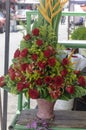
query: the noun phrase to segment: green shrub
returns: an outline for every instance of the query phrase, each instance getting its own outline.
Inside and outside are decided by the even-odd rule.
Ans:
[[[76,40],[86,40],[86,27],[82,26],[83,27],[77,27],[79,28],[75,29],[71,35],[71,39]]]

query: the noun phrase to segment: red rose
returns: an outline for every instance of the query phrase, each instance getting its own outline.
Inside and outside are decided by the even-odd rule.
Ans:
[[[82,86],[86,86],[86,81],[84,77],[82,76],[81,75],[78,79],[78,83]]]
[[[15,80],[16,74],[15,76],[15,71],[11,66],[8,71],[9,75],[11,79],[11,80]]]
[[[32,56],[31,56],[33,60],[37,60],[38,56],[37,54],[32,54]]]
[[[27,67],[28,69],[28,64],[26,63],[22,64],[21,65],[21,71],[24,71],[22,72],[26,71]]]
[[[10,73],[14,72],[14,70],[11,66],[8,71],[8,73]]]
[[[38,28],[34,28],[36,29],[32,30],[32,34],[35,36],[39,36],[39,29]]]
[[[9,74],[11,79],[11,80],[15,80],[16,74],[15,76],[15,72],[13,72]]]
[[[78,74],[79,76],[80,72],[79,70],[75,70],[74,72],[77,76]]]
[[[25,80],[26,80],[24,75],[20,74],[22,75],[18,76],[18,79],[20,77],[21,82],[25,82]]]
[[[61,71],[61,75],[64,76],[66,76],[68,73],[67,69],[65,69]]]
[[[26,48],[24,48],[20,53],[21,58],[22,57],[26,57],[28,53],[28,49]]]
[[[39,92],[35,89],[29,89],[29,92],[28,93],[30,98],[35,99],[37,99],[39,96]]]
[[[56,59],[54,58],[50,58],[48,59],[48,63],[50,66],[54,66],[56,63]]]
[[[62,61],[62,65],[64,66],[69,64],[69,59],[68,58],[64,58]]]
[[[17,90],[20,92],[23,90],[24,86],[25,85],[21,82],[20,81],[17,85]]]
[[[17,49],[14,54],[14,58],[16,58],[20,56],[20,51],[21,50]]]
[[[0,87],[3,87],[5,84],[5,80],[4,76],[1,76],[0,79]]]
[[[52,82],[52,78],[50,76],[46,76],[45,79],[45,83],[50,84]]]
[[[44,51],[44,55],[47,59],[48,58],[51,56],[51,51],[48,49]]]
[[[58,89],[50,92],[50,96],[54,99],[58,99],[61,94],[60,90]]]
[[[76,91],[75,90],[74,86],[71,85],[71,86],[66,87],[66,91],[70,94],[72,94]]]
[[[54,81],[57,86],[61,86],[63,82],[63,78],[60,76],[56,76],[54,79]]]
[[[17,89],[20,93],[23,89],[28,88],[29,88],[30,84],[30,83],[23,81],[22,83],[22,81],[18,83],[17,85]]]
[[[42,85],[42,79],[40,78],[39,77],[36,81],[37,86],[38,85]]]
[[[42,46],[43,45],[43,41],[39,39],[36,41],[36,43],[38,46]]]
[[[23,88],[29,88],[30,84],[31,83],[25,82],[23,86]]]
[[[41,69],[44,69],[46,65],[46,63],[42,61],[40,61],[39,60],[38,65]]]
[[[30,38],[31,40],[31,38],[30,34],[28,34],[23,37],[27,42]]]

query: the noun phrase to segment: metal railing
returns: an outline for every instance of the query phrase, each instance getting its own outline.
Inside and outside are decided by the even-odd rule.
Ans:
[[[60,44],[62,44],[67,47],[76,48],[86,48],[86,40],[68,40],[64,41],[59,41]],[[31,15],[38,15],[38,11],[31,11],[26,13],[27,19],[27,27],[28,31],[27,29],[28,33],[31,29]],[[62,14],[62,16],[86,16],[86,13],[84,12],[80,12],[66,11],[68,12],[63,11]]]

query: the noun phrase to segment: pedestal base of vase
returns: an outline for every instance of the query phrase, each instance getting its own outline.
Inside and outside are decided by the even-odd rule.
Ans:
[[[54,117],[54,106],[55,102],[50,102],[44,99],[37,99],[38,107],[37,117],[41,119],[53,119]]]

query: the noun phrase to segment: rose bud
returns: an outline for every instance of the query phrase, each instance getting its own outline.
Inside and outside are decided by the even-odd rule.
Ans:
[[[11,72],[13,73],[9,73],[10,78],[11,80],[15,80],[16,74],[15,76],[15,72]]]
[[[20,53],[20,51],[21,50],[17,49],[14,54],[14,58],[15,58],[19,57]]]
[[[73,94],[75,90],[74,86],[71,85],[71,86],[66,87],[66,91],[70,94]]]
[[[32,30],[32,34],[35,36],[39,36],[39,30],[40,29],[36,28]]]
[[[64,66],[69,64],[69,59],[68,58],[64,58],[62,61],[62,65]]]
[[[1,76],[0,79],[0,85],[2,88],[5,84],[5,80],[4,76]]]
[[[80,70],[76,70],[73,72],[77,75],[78,75],[82,72]]]
[[[28,53],[28,49],[26,48],[24,48],[20,53],[21,58],[22,57],[26,57]]]
[[[17,85],[17,90],[20,92],[23,90],[24,86],[25,85],[21,82],[20,81]]]
[[[37,99],[39,96],[39,92],[35,89],[29,89],[29,93],[28,91],[29,96],[33,99]]]
[[[42,46],[43,45],[43,41],[40,39],[39,38],[36,42],[36,43],[38,46]]]
[[[82,76],[81,75],[78,79],[79,86],[80,85],[84,87],[86,86],[86,79]]]
[[[27,35],[23,37],[27,42],[30,38],[31,40],[31,38],[30,34],[27,34]]]

